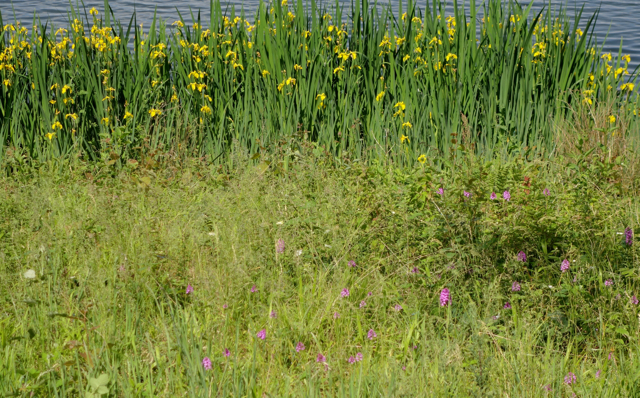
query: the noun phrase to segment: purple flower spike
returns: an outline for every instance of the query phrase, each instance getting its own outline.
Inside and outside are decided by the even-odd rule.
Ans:
[[[613,360],[615,359],[613,353],[614,352],[609,352],[608,356],[608,360]]]
[[[360,308],[364,308],[366,305],[366,303],[363,299],[360,303]]]
[[[613,280],[611,279],[607,279],[606,281],[605,279],[604,285],[608,287],[612,286],[613,284]]]
[[[633,242],[633,230],[629,227],[628,226],[625,230],[625,242],[627,246],[631,246]]]
[[[411,271],[411,273],[417,274],[418,272],[419,274],[419,268],[417,267],[413,267]]]
[[[512,307],[510,303],[508,302],[506,303],[505,303],[503,308],[506,309],[512,309]]]
[[[363,360],[363,354],[360,352],[358,352],[355,357],[356,362],[359,362]]]
[[[227,348],[225,348],[224,352],[224,356],[226,357],[230,357],[231,354],[229,349]]]
[[[253,285],[250,291],[251,293],[255,293],[257,290],[257,289],[256,285]]]
[[[367,293],[367,296],[372,296],[373,293],[371,291]]]
[[[355,268],[356,266],[356,262],[352,260],[351,259],[348,263],[349,267]]]
[[[351,364],[355,363],[356,361],[354,357],[352,356],[351,355],[348,359],[348,362]]]
[[[225,303],[223,306],[223,309],[227,309],[228,308],[228,304]]]
[[[401,305],[400,304],[396,304],[394,307],[394,309],[398,312],[402,310],[403,309]]]
[[[448,288],[443,288],[440,294],[440,306],[443,307],[449,305],[451,301],[450,292]]]
[[[577,379],[576,375],[571,372],[569,372],[564,378],[564,380],[565,384],[570,385],[576,383]]]
[[[439,188],[437,192],[438,194],[443,195],[444,195],[444,191],[443,188]]]
[[[525,253],[522,251],[520,251],[517,256],[518,260],[522,262],[526,262],[527,261],[527,257]]]
[[[561,264],[561,268],[560,268],[563,273],[569,270],[570,264],[568,260],[566,259],[564,259]]]
[[[503,197],[505,201],[510,201],[511,197],[510,192],[508,191],[504,191],[503,193]]]
[[[470,198],[471,194],[470,192],[464,191],[463,192],[464,196],[468,198]]]
[[[327,362],[326,361],[326,357],[324,356],[320,353],[318,353],[316,360],[316,362],[321,363]]]
[[[635,295],[633,297],[632,295],[631,302],[632,304],[637,305],[639,304],[639,300],[637,299]]]
[[[548,384],[543,387],[546,391],[550,392],[552,389],[551,385],[549,384]]]
[[[273,319],[277,318],[277,314],[276,311],[272,311],[269,316],[271,317],[269,318],[275,318]]]
[[[341,296],[344,298],[349,297],[350,293],[348,289],[346,288],[344,288],[341,292]]]
[[[189,284],[186,289],[186,294],[190,294],[191,293],[194,291],[193,287]]]
[[[492,200],[495,200],[497,198],[497,194],[496,196],[495,192],[492,192],[490,196],[491,201]]]
[[[306,347],[305,346],[302,342],[298,342],[295,348],[296,352],[304,351]]]
[[[521,285],[516,281],[515,280],[512,284],[511,290],[514,292],[522,290],[521,289]]]
[[[205,370],[211,370],[212,366],[211,360],[207,357],[206,357],[202,360],[202,364]]]
[[[285,243],[283,239],[278,239],[276,246],[276,249],[277,253],[284,253],[285,249]]]
[[[601,370],[597,370],[595,374],[595,378],[598,379],[599,379],[601,372]]]
[[[340,318],[340,314],[337,312],[335,312],[333,316],[334,319],[336,319]]]
[[[545,188],[543,191],[543,193],[545,196],[549,196],[550,194],[550,192],[548,188]]]
[[[266,338],[266,329],[263,329],[257,333],[257,337],[263,340],[267,339]]]
[[[377,334],[376,333],[373,329],[370,329],[368,332],[367,337],[370,340],[374,340],[372,339],[377,338]]]

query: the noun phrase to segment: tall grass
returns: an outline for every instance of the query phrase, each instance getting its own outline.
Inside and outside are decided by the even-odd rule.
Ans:
[[[407,11],[395,16],[388,7],[375,7],[366,0],[355,1],[347,18],[338,3],[330,13],[312,0],[309,6],[284,0],[269,6],[261,2],[253,18],[222,7],[218,1],[212,2],[209,22],[194,16],[195,23],[188,27],[180,14],[171,25],[157,18],[144,30],[133,15],[130,21],[116,21],[106,0],[104,10],[70,10],[68,26],[54,31],[35,19],[33,31],[18,22],[4,25],[0,15],[0,74],[2,82],[0,90],[0,155],[28,157],[39,161],[72,155],[111,163],[131,159],[141,160],[142,149],[170,148],[213,159],[223,159],[234,142],[252,154],[283,138],[293,136],[315,141],[328,152],[358,157],[381,158],[412,164],[422,156],[448,155],[471,150],[489,156],[500,141],[552,153],[554,121],[564,118],[569,106],[579,103],[592,107],[602,100],[614,103],[611,117],[637,122],[637,95],[632,95],[634,80],[626,85],[628,57],[601,53],[592,36],[596,15],[570,17],[563,8],[557,14],[547,9],[536,14],[514,2],[491,0],[481,5],[483,18],[479,19],[479,6],[472,0],[469,14],[456,3],[453,15],[445,15],[443,2],[434,0],[423,11],[410,3]]]

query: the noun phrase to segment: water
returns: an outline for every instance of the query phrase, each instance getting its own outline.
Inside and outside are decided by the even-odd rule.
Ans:
[[[640,0],[613,0],[602,4],[602,0],[551,0],[552,7],[567,6],[572,16],[573,10],[585,4],[583,16],[584,21],[602,5],[595,32],[600,44],[608,34],[604,47],[605,52],[618,53],[620,40],[624,38],[623,53],[632,55],[630,72],[640,63],[640,30],[636,19],[640,13]],[[178,10],[188,22],[190,18],[190,8],[195,13],[200,9],[202,21],[209,21],[209,0],[140,1],[126,0],[110,0],[109,3],[117,19],[127,23],[135,10],[138,22],[148,26],[156,10],[158,16],[170,22],[177,20]],[[66,26],[68,20],[69,0],[21,0],[13,2],[6,0],[0,0],[0,9],[4,23],[11,22],[15,19],[30,27],[34,12],[43,20],[48,20],[56,26]],[[254,15],[260,0],[228,1],[224,5],[235,6],[238,12],[243,6],[248,15]],[[103,0],[84,0],[87,11],[93,6],[102,11]],[[548,0],[533,0],[535,10],[549,4]],[[424,8],[427,2],[418,0],[418,8]],[[340,0],[347,6],[351,1]],[[398,1],[393,2],[396,9]],[[71,0],[75,6],[77,0]]]

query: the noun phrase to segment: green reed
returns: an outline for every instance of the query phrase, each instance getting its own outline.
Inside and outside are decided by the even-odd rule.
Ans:
[[[42,161],[71,155],[113,163],[140,158],[145,149],[174,149],[223,160],[234,143],[253,154],[290,136],[310,140],[336,155],[387,159],[404,164],[424,160],[424,156],[448,155],[471,150],[490,156],[499,142],[549,152],[553,148],[554,122],[574,106],[596,107],[599,101],[613,101],[612,128],[623,120],[637,122],[637,95],[633,95],[635,79],[627,83],[629,56],[603,54],[592,36],[596,14],[584,19],[581,12],[571,19],[565,10],[536,13],[513,2],[490,0],[480,7],[472,0],[469,13],[456,3],[454,15],[445,15],[443,2],[434,0],[423,11],[410,3],[407,11],[395,16],[389,7],[378,7],[366,0],[354,2],[348,18],[338,3],[330,12],[312,1],[308,9],[299,1],[288,5],[286,0],[269,6],[261,2],[253,18],[212,1],[210,21],[201,21],[199,13],[190,27],[179,14],[172,25],[155,17],[148,28],[138,24],[135,15],[127,22],[116,21],[105,0],[104,11],[70,10],[68,27],[55,30],[34,19],[32,31],[22,23],[4,24],[0,14],[0,113],[0,156],[9,153]]]

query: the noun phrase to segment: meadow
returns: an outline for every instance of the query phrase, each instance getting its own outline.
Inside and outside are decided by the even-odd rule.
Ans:
[[[285,2],[261,6],[253,22],[214,3],[209,27],[159,21],[144,31],[134,19],[125,27],[102,10],[70,11],[70,29],[42,26],[30,32],[16,23],[3,25],[0,154],[0,395],[20,397],[295,397],[442,396],[611,397],[640,395],[640,267],[636,230],[640,220],[640,126],[635,78],[626,55],[601,54],[590,34],[591,15],[582,31],[565,12],[534,15],[512,3],[487,2],[482,18],[459,10],[447,17],[438,1],[423,11],[411,7],[397,16],[364,2],[354,4],[354,16]]]

